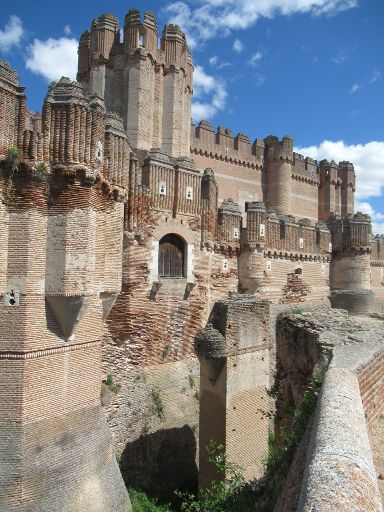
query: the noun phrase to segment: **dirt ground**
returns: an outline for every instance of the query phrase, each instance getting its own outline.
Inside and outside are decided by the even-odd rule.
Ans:
[[[369,435],[376,471],[378,478],[378,482],[382,497],[382,499],[384,504],[384,413],[374,423],[369,430]]]

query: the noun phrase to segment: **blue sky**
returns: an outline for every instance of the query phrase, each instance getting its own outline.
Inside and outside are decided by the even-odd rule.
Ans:
[[[157,15],[160,27],[170,21],[179,23],[186,32],[194,56],[195,72],[193,117],[197,121],[206,117],[215,127],[219,124],[232,129],[234,134],[243,131],[252,139],[269,135],[292,135],[300,152],[318,159],[333,157],[336,161],[347,159],[355,163],[358,181],[358,208],[372,215],[375,231],[384,233],[384,135],[383,130],[384,108],[384,2],[380,0],[223,0],[141,1],[140,5],[117,1],[68,1],[56,4],[44,0],[37,2],[22,1],[4,4],[0,21],[0,57],[9,61],[18,70],[22,85],[27,86],[28,104],[31,109],[40,110],[49,81],[64,74],[74,77],[76,70],[76,50],[77,40],[82,31],[90,26],[92,18],[109,11],[119,18],[121,25],[128,8],[138,6],[142,11],[151,10]]]

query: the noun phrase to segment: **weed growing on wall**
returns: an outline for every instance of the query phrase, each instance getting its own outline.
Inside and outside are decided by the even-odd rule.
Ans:
[[[189,382],[189,385],[191,389],[195,388],[196,384],[194,377],[191,375],[190,374],[188,378]]]
[[[159,390],[155,389],[151,389],[151,396],[153,403],[155,411],[160,421],[163,422],[165,421],[164,406]]]
[[[108,387],[110,391],[116,394],[121,390],[121,385],[114,382],[113,376],[112,374],[108,374],[105,382]]]
[[[268,456],[265,462],[266,468],[266,474],[260,481],[255,484],[253,489],[258,512],[273,512],[276,501],[283,487],[296,450],[300,443],[307,429],[310,420],[315,410],[318,395],[322,384],[323,376],[321,375],[313,378],[304,394],[300,406],[294,414],[292,424],[289,429],[285,427],[281,433],[281,443],[277,445],[274,433],[269,432]]]

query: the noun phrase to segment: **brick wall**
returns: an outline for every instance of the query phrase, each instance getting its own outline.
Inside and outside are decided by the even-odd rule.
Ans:
[[[112,450],[112,440],[100,407],[101,353],[101,339],[103,320],[103,304],[99,293],[119,292],[121,275],[121,240],[123,221],[123,207],[91,184],[76,182],[72,176],[55,174],[51,181],[49,202],[45,185],[27,168],[17,170],[8,191],[7,214],[11,220],[7,230],[7,251],[4,255],[7,263],[3,268],[0,310],[0,398],[2,419],[0,441],[0,509],[5,510],[62,510],[66,512],[93,510],[103,510],[106,500],[116,510],[129,512],[130,504]],[[107,264],[115,270],[104,275],[106,243],[109,251]],[[8,302],[7,295],[13,291],[17,300],[13,303]],[[6,185],[1,179],[1,191]],[[72,321],[70,332],[66,329]]]
[[[368,424],[372,424],[380,415],[384,409],[384,350],[382,350],[377,352],[371,360],[364,365],[358,368],[357,374],[361,395],[366,417]]]

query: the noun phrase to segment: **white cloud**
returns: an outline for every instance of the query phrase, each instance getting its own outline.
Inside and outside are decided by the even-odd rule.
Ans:
[[[14,15],[10,16],[10,17],[3,30],[0,30],[0,51],[7,52],[14,46],[18,46],[20,43],[24,33],[22,22],[20,18]]]
[[[337,64],[341,64],[345,62],[347,59],[347,55],[345,50],[340,50],[336,56],[331,59],[333,63]]]
[[[352,94],[356,92],[360,89],[360,86],[356,83],[354,84],[353,84],[349,92]]]
[[[263,75],[258,73],[254,77],[253,85],[257,87],[263,85],[266,79],[267,78]]]
[[[71,28],[69,24],[65,25],[65,26],[63,30],[65,35],[69,36],[72,33]]]
[[[373,234],[384,234],[384,213],[382,213],[375,211],[371,204],[366,201],[361,201],[357,199],[355,203],[355,211],[359,211],[370,215],[372,222],[372,230]]]
[[[272,18],[278,15],[291,15],[301,13],[305,13],[315,16],[331,16],[357,6],[358,0],[244,0],[240,1],[236,0],[178,0],[170,3],[166,6],[165,10],[170,22],[180,25],[187,35],[189,45],[193,48],[217,35],[227,35],[234,30],[246,29],[252,26],[261,18]]]
[[[226,86],[224,82],[206,73],[203,67],[196,65],[194,73],[194,95],[192,107],[192,116],[194,120],[198,121],[202,119],[208,119],[213,117],[225,107],[227,96]]]
[[[382,76],[381,72],[378,68],[374,69],[371,76],[369,81],[370,81],[371,84],[376,82],[380,80],[381,80]]]
[[[216,66],[217,66],[219,60],[218,56],[214,56],[209,59],[209,61],[210,65],[215,67]]]
[[[298,152],[315,159],[319,161],[324,159],[339,161],[348,161],[353,162],[357,178],[356,195],[359,198],[380,197],[384,186],[384,141],[373,141],[366,144],[347,145],[342,141],[336,141],[336,142],[325,140],[318,146],[312,146],[298,149]]]
[[[384,233],[384,141],[374,141],[364,144],[348,145],[341,141],[336,142],[325,140],[318,146],[313,146],[297,149],[298,152],[315,159],[319,161],[323,159],[339,161],[351,161],[354,165],[356,176],[356,211],[360,210],[371,215],[373,223],[373,233]],[[378,197],[383,198],[383,211],[379,212],[374,211],[369,202],[369,198]]]
[[[50,81],[59,79],[64,75],[74,80],[76,78],[77,64],[77,51],[78,43],[75,39],[63,37],[58,39],[50,39],[43,41],[36,39],[27,47],[27,54],[26,67],[33,72],[41,75]]]
[[[244,47],[243,43],[238,39],[236,39],[233,44],[233,47],[232,47],[235,52],[240,53],[243,51]]]
[[[252,55],[248,63],[249,63],[250,66],[254,67],[258,66],[259,62],[262,58],[263,54],[259,51]]]

